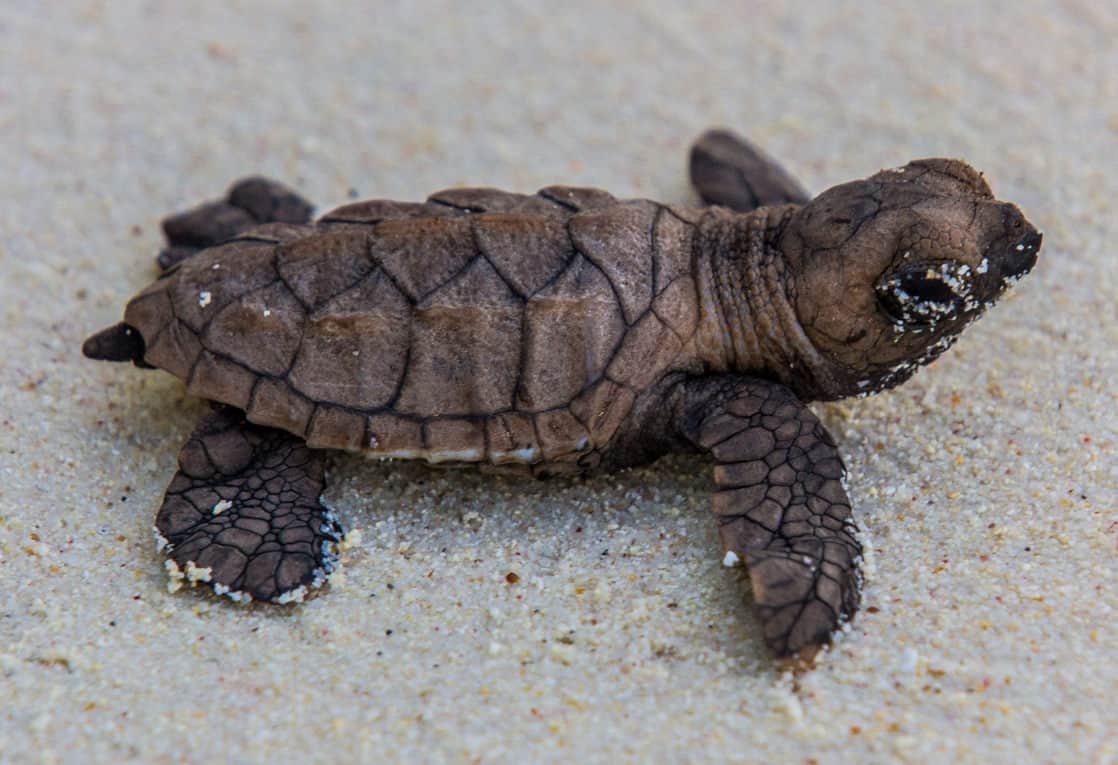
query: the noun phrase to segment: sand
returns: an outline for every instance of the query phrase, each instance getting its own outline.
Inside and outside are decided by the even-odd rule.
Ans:
[[[1118,468],[1118,251],[1118,172],[1118,11],[1099,2],[819,4],[652,3],[375,3],[83,3],[14,1],[0,8],[0,231],[0,762],[375,762],[1108,763],[1118,760]],[[724,569],[709,508],[709,464],[680,457],[612,477],[535,483],[338,458],[329,499],[351,530],[342,573],[326,596],[297,607],[238,607],[199,590],[171,593],[149,529],[180,445],[205,407],[167,375],[83,360],[81,338],[118,320],[125,299],[153,278],[161,215],[217,194],[234,178],[257,171],[289,180],[324,208],[357,195],[413,199],[459,183],[531,190],[555,182],[601,186],[621,195],[693,202],[683,171],[687,144],[709,124],[730,125],[759,141],[815,190],[929,154],[966,157],[1046,233],[1039,267],[948,354],[896,392],[818,408],[851,467],[851,493],[871,551],[863,611],[815,670],[795,677],[773,667],[735,573]]]

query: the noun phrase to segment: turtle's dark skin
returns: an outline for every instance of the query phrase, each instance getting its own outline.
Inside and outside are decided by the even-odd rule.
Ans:
[[[421,203],[370,201],[346,205],[310,223],[311,206],[277,183],[255,178],[237,184],[226,199],[166,220],[162,276],[128,303],[123,322],[87,339],[83,351],[90,357],[161,368],[183,379],[190,393],[218,403],[186,443],[156,521],[156,534],[180,573],[235,598],[287,602],[324,583],[335,566],[340,527],[320,499],[324,486],[323,448],[549,475],[620,469],[675,451],[704,451],[716,461],[714,507],[728,565],[745,564],[768,647],[779,657],[813,654],[859,606],[859,547],[836,444],[804,402],[867,394],[898,384],[946,349],[960,332],[1035,264],[1042,238],[1014,205],[995,200],[982,176],[960,160],[926,159],[833,188],[811,200],[790,176],[756,148],[727,132],[711,131],[691,151],[691,176],[707,207],[689,208],[615,197],[595,189],[551,187],[529,196],[488,189],[449,189]]]

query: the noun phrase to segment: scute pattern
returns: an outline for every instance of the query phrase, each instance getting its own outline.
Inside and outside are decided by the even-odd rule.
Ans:
[[[209,350],[203,350],[199,356],[187,381],[187,391],[193,395],[223,402],[243,410],[247,408],[252,396],[253,389],[259,377],[247,368]]]
[[[593,211],[572,218],[568,226],[575,249],[603,272],[621,305],[626,323],[631,326],[648,307],[653,297],[652,258],[655,219],[660,208],[653,203],[631,203]],[[627,257],[618,257],[618,253],[625,253]]]
[[[215,314],[243,296],[252,293],[277,281],[278,277],[273,267],[275,256],[274,249],[267,243],[255,241],[238,241],[205,250],[181,265],[171,278],[175,279],[175,289],[170,293],[173,299],[175,316],[194,332],[200,333]]]
[[[481,415],[511,408],[516,381],[516,366],[520,351],[521,303],[487,261],[477,257],[455,277],[415,307],[409,361],[396,411],[423,417],[454,415]]]
[[[559,215],[544,215],[528,218],[518,214],[484,214],[473,218],[479,249],[521,298],[528,298],[552,282],[570,261],[574,253],[566,230],[567,220]],[[525,240],[532,242],[532,247],[524,248]]]
[[[643,390],[655,382],[677,357],[684,346],[680,337],[653,312],[647,311],[631,329],[624,344],[612,358],[607,369],[607,374],[610,379],[635,390]]]
[[[276,252],[276,268],[280,277],[300,302],[310,310],[316,309],[323,303],[338,294],[351,289],[375,268],[375,263],[369,254],[366,242],[360,237],[355,237],[345,231],[327,231],[317,235],[297,240],[279,247]]]
[[[517,396],[517,408],[524,411],[537,412],[568,403],[588,384],[599,379],[625,333],[624,321],[612,287],[603,272],[579,254],[552,284],[534,295],[528,302],[525,311],[526,338],[523,365]]]
[[[654,240],[652,268],[654,276],[654,293],[659,295],[679,278],[691,278],[693,269],[693,240],[696,223],[685,220],[678,209],[670,207],[661,207],[657,212],[654,224]]]
[[[202,345],[197,335],[182,322],[176,322],[171,324],[155,338],[148,349],[147,355],[152,365],[159,366],[184,379],[189,376],[191,369],[191,360],[197,358],[202,350]]]
[[[423,218],[387,219],[376,226],[375,234],[370,240],[371,255],[385,270],[410,301],[416,304],[465,268],[476,255],[470,221],[460,218]]]
[[[263,375],[280,376],[286,373],[293,361],[300,343],[306,318],[305,308],[284,283],[277,282],[248,293],[216,310],[214,317],[205,327],[202,336],[204,345],[242,363],[251,370]]]
[[[646,201],[622,202],[599,190],[552,187],[536,195],[511,194],[490,189],[456,189],[434,194],[425,203],[363,202],[336,209],[313,224],[265,223],[181,263],[131,303],[125,317],[148,340],[147,359],[187,380],[193,394],[244,408],[250,420],[306,437],[310,445],[440,461],[488,461],[498,464],[577,460],[607,445],[640,391],[679,360],[698,319],[692,289],[683,274],[692,257],[690,225],[664,207]],[[654,293],[652,273],[665,275],[663,301]]]
[[[404,375],[412,310],[405,298],[382,271],[378,270],[360,279],[357,284],[317,308],[307,320],[297,356],[289,376],[290,385],[311,400],[363,410],[371,410],[388,405],[395,397]]]

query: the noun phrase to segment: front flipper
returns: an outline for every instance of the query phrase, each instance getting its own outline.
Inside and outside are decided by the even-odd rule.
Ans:
[[[804,205],[810,198],[802,186],[772,158],[744,138],[724,130],[710,130],[700,136],[691,149],[689,165],[691,180],[704,202],[727,207],[740,212],[747,212],[762,206],[794,203]]]
[[[299,224],[308,222],[311,218],[313,206],[289,188],[275,181],[260,177],[249,177],[235,183],[223,199],[202,204],[189,210],[165,218],[162,225],[169,246],[158,255],[158,263],[162,270],[166,270],[202,249],[221,243],[253,227],[271,222]]]
[[[155,527],[162,548],[168,551],[176,567],[171,574],[213,584],[215,592],[240,600],[245,598],[281,602],[300,600],[308,588],[321,587],[334,569],[342,530],[320,498],[324,488],[323,458],[286,432],[249,424],[239,410],[222,408],[204,417],[179,454],[179,470],[168,487]]]
[[[712,454],[716,461],[714,504],[729,565],[740,559],[747,565],[766,643],[778,657],[810,658],[859,607],[861,549],[846,492],[841,484],[845,471],[834,442],[816,417],[786,388],[774,383],[746,378],[699,379],[685,384],[679,430],[692,444]]]

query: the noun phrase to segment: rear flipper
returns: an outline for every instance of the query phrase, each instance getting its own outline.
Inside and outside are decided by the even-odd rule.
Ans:
[[[300,601],[309,589],[322,586],[336,566],[337,546],[344,534],[329,508],[320,501],[325,482],[322,453],[308,449],[303,442],[288,433],[247,423],[240,411],[224,407],[204,417],[179,454],[179,469],[168,488],[154,527],[161,546],[171,557],[168,567],[176,583],[182,580],[210,582],[216,592],[237,600]]]
[[[691,180],[704,202],[746,212],[763,206],[793,203],[804,204],[809,200],[809,196],[802,186],[772,158],[744,138],[724,130],[710,130],[700,136],[691,149],[689,165]]]
[[[188,211],[167,217],[162,224],[169,246],[158,255],[158,263],[164,271],[200,250],[227,240],[252,227],[266,223],[275,222],[300,224],[310,221],[314,206],[289,188],[275,181],[260,177],[250,177],[236,182],[223,200],[205,203]]]

